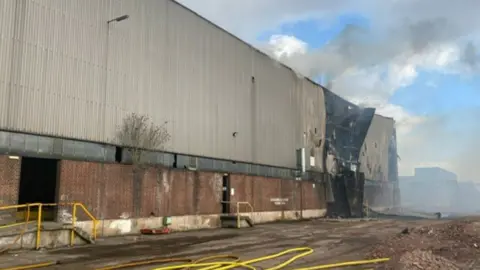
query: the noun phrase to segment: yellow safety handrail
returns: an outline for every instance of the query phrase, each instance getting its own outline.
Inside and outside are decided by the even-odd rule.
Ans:
[[[70,238],[70,245],[72,245],[73,247],[75,236],[75,229],[74,231],[76,221],[77,207],[80,207],[83,211],[92,221],[92,236],[93,240],[96,240],[97,232],[97,225],[98,221],[88,210],[82,203],[73,203],[72,216],[72,228]]]
[[[77,202],[70,202],[66,203],[37,203],[14,205],[0,206],[0,211],[5,210],[16,210],[17,212],[21,209],[26,208],[26,213],[24,222],[18,222],[15,219],[15,223],[3,225],[0,225],[0,229],[5,228],[12,227],[24,224],[25,228],[13,243],[14,245],[23,234],[26,229],[28,224],[36,222],[37,223],[36,240],[35,246],[38,250],[40,247],[41,237],[42,219],[43,215],[44,207],[49,206],[72,206],[72,227],[70,237],[70,245],[73,246],[75,238],[75,226],[77,218],[77,207],[81,208],[86,215],[91,219],[93,224],[92,229],[92,239],[96,241],[97,235],[97,227],[98,221],[93,215],[85,206],[84,204]],[[32,206],[38,208],[37,216],[36,220],[30,220]]]
[[[247,205],[250,209],[250,218],[254,219],[253,218],[253,211],[254,213],[253,206],[248,202],[236,202],[237,216],[237,228],[240,228],[240,219],[241,221],[240,214],[240,206],[243,205]]]
[[[0,226],[0,229],[5,228],[12,227],[20,225],[26,225],[22,231],[12,244],[13,245],[21,238],[26,230],[29,223],[33,223],[36,221],[30,221],[30,215],[32,207],[38,207],[37,221],[36,219],[37,225],[36,241],[35,245],[38,250],[40,246],[41,235],[40,231],[42,218],[41,212],[42,212],[42,203],[33,203],[31,204],[24,204],[14,205],[0,206],[0,211],[5,210],[16,210],[17,212],[21,209],[26,208],[26,213],[24,222],[17,222],[16,223],[17,219],[15,219],[15,223],[3,225]]]
[[[240,212],[240,206],[242,205],[246,205],[249,207],[250,211],[250,218],[254,219],[253,218],[254,207],[248,202],[246,201],[237,201],[239,202],[231,201],[221,201],[221,203],[227,204],[229,205],[234,204],[234,207],[236,207],[237,223],[237,228],[240,228],[240,223],[241,219]]]

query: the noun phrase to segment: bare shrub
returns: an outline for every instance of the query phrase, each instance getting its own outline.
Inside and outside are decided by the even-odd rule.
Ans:
[[[170,135],[167,128],[167,122],[165,122],[160,125],[155,124],[148,116],[134,113],[131,113],[124,118],[116,133],[116,141],[130,154],[133,167],[133,207],[135,217],[141,216],[142,192],[143,180],[147,167],[149,166],[147,156],[148,151],[157,150],[164,150],[166,144],[170,139]]]

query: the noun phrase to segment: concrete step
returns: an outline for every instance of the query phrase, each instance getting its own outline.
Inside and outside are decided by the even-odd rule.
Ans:
[[[221,226],[224,228],[238,228],[238,216],[236,215],[224,215],[220,217],[221,222]],[[254,225],[253,221],[250,217],[241,215],[240,218],[240,223],[241,221],[240,227],[253,227]],[[243,223],[246,223],[247,226],[243,226]]]
[[[76,235],[86,242],[90,244],[94,244],[95,242],[92,236],[88,233],[81,229],[82,228],[75,227],[71,224],[67,224],[58,222],[42,222],[41,229],[43,231],[73,230],[75,231]],[[35,232],[37,229],[37,223],[33,222],[26,225],[22,224],[15,226],[4,228],[0,228],[0,237],[6,237],[21,234],[19,233]]]

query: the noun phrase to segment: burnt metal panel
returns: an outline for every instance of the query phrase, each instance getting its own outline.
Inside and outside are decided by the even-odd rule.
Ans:
[[[360,154],[360,150],[367,135],[368,130],[375,113],[375,108],[362,108],[340,97],[327,89],[324,89],[325,104],[326,110],[326,153],[331,153],[336,157],[340,165],[350,168],[350,165],[354,165],[358,163]]]

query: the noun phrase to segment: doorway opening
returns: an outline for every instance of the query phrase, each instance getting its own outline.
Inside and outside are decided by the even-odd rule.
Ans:
[[[37,203],[43,203],[45,204],[57,202],[57,187],[58,165],[58,160],[54,159],[50,159],[26,157],[22,157],[20,176],[19,194],[18,201],[19,204]],[[42,212],[44,220],[51,221],[55,220],[57,207],[49,206],[44,206]],[[38,207],[32,207],[30,215],[30,219],[36,218],[38,214]],[[23,208],[22,211],[26,211]]]
[[[222,190],[222,214],[230,214],[230,189],[230,178],[228,174],[224,174],[223,176],[222,183],[223,183]]]

